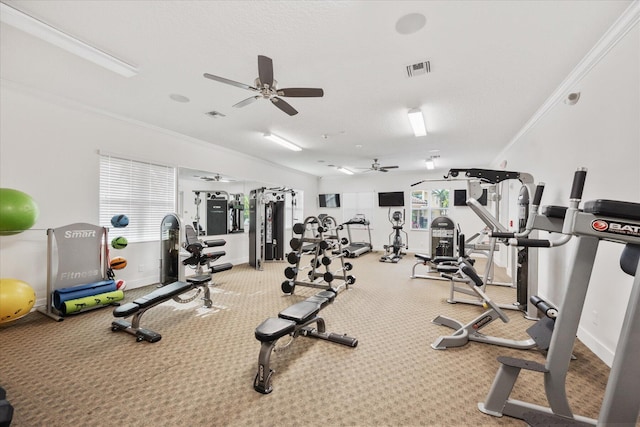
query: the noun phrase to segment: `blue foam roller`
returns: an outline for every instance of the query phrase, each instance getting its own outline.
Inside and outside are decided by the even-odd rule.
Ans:
[[[58,310],[62,310],[63,303],[66,301],[87,297],[98,294],[110,292],[117,290],[116,284],[114,280],[107,280],[98,282],[81,285],[65,288],[58,289],[53,292],[53,305]]]

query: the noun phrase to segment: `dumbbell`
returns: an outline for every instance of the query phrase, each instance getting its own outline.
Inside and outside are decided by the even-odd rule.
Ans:
[[[319,226],[317,229],[319,233],[325,233],[331,231],[338,231],[343,229],[343,225],[339,225],[334,228],[332,228],[325,226]]]
[[[296,238],[292,238],[289,243],[292,250],[297,251],[301,248],[302,244],[302,243],[301,239]]]
[[[285,276],[289,279],[294,279],[298,273],[305,270],[310,268],[314,269],[319,267],[320,265],[320,261],[316,259],[314,260],[312,259],[310,264],[309,266],[297,267],[292,267],[290,266],[286,268],[284,272]]]
[[[287,261],[291,264],[297,264],[300,258],[301,258],[301,254],[300,254],[296,252],[289,252],[287,255]]]
[[[306,228],[305,224],[301,223],[295,223],[293,227],[293,232],[296,234],[303,234],[306,229]]]
[[[321,261],[323,266],[324,264],[325,266],[330,265],[333,259],[340,258],[346,255],[346,251],[344,250],[338,254],[335,254],[331,256],[323,256]]]
[[[295,288],[295,286],[294,281],[283,281],[281,285],[281,290],[286,294],[292,294]]]

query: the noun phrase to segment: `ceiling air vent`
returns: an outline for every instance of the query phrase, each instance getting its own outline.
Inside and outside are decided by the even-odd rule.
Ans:
[[[222,117],[226,117],[227,116],[219,112],[215,111],[211,111],[206,113],[205,114],[214,118]]]
[[[431,72],[430,65],[430,61],[424,61],[420,62],[406,66],[406,72],[408,77],[414,77],[426,74]]]

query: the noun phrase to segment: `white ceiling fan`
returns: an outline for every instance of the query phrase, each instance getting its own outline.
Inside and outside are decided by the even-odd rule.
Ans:
[[[391,169],[395,169],[399,167],[397,165],[391,166],[381,166],[377,159],[374,159],[373,163],[372,163],[371,167],[367,168],[365,168],[364,172],[374,171],[383,172],[388,172],[390,168]]]

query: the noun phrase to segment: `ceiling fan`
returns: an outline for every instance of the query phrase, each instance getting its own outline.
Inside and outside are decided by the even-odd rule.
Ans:
[[[291,88],[277,89],[277,82],[273,76],[273,66],[272,59],[262,55],[258,55],[258,78],[256,78],[254,83],[255,87],[217,76],[211,74],[205,73],[204,77],[210,79],[252,91],[258,94],[237,103],[232,107],[240,108],[252,103],[261,98],[268,99],[278,108],[289,115],[292,116],[298,113],[291,105],[279,97],[322,97],[324,93],[322,88]]]
[[[397,166],[381,166],[379,162],[378,164],[378,159],[374,159],[374,161],[372,164],[370,168],[364,168],[367,169],[363,172],[375,171],[384,172],[388,172],[389,169],[395,169],[399,167]]]

